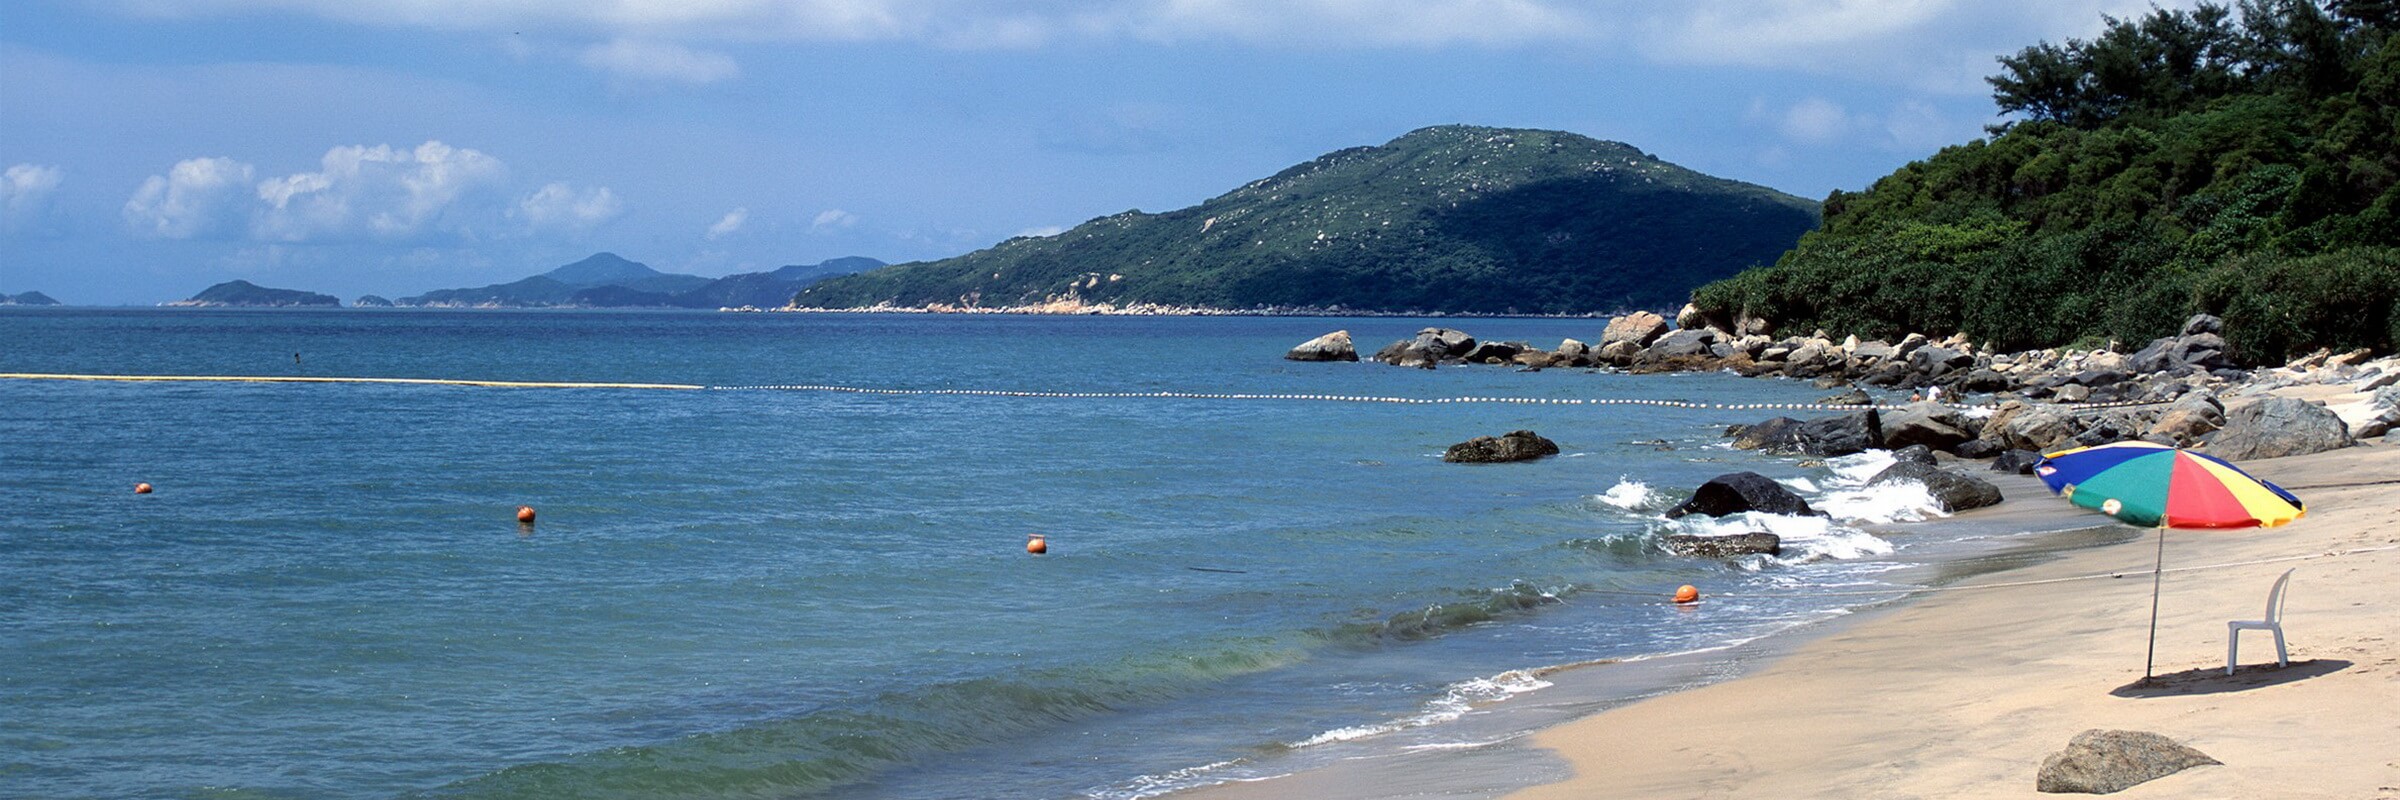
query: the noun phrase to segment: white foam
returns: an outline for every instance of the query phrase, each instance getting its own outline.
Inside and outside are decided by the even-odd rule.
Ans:
[[[1657,492],[1642,482],[1621,477],[1619,482],[1600,495],[1596,496],[1597,500],[1608,505],[1627,510],[1644,510],[1650,508],[1657,498]]]
[[[1771,563],[1792,564],[1827,559],[1851,559],[1888,554],[1895,550],[1890,543],[1863,531],[1839,524],[1834,519],[1820,516],[1791,516],[1745,512],[1721,517],[1689,516],[1668,523],[1673,532],[1704,536],[1719,536],[1763,531],[1780,537],[1784,552]],[[1736,566],[1754,570],[1770,564],[1767,558],[1735,561]]]
[[[1812,506],[1845,521],[1856,523],[1881,524],[1916,521],[1949,516],[1940,507],[1925,485],[1915,481],[1897,481],[1881,485],[1829,492],[1813,502]]]
[[[1470,679],[1448,686],[1442,695],[1428,702],[1418,714],[1384,723],[1344,727],[1330,730],[1291,745],[1294,749],[1355,740],[1393,732],[1441,724],[1461,718],[1478,706],[1505,700],[1515,695],[1548,687],[1553,684],[1526,670],[1512,670],[1491,677]]]

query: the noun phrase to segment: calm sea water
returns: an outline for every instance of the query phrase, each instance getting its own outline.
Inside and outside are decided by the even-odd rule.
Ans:
[[[0,382],[0,795],[13,797],[472,798],[1120,797],[1286,769],[1316,756],[1441,741],[1445,720],[1541,685],[1524,668],[1704,648],[1838,612],[1832,599],[1760,598],[1683,614],[1657,600],[1681,582],[1724,589],[1877,579],[1888,545],[1841,529],[1794,531],[1795,557],[1735,564],[1667,558],[1656,511],[1711,475],[1744,468],[1831,486],[1827,469],[1722,448],[1721,428],[1766,414],[1626,407],[867,395],[763,390],[671,391],[210,383]],[[527,312],[0,311],[0,371],[226,375],[314,375],[936,388],[1805,401],[1824,393],[1802,384],[1732,378],[1283,362],[1285,348],[1340,327],[1369,350],[1429,323],[1398,319],[970,317]],[[1522,427],[1558,440],[1567,456],[1511,466],[1444,465],[1446,444]],[[1447,323],[1491,339],[1598,339],[1600,321],[1470,320]],[[538,506],[539,526],[519,529],[516,505]],[[1031,533],[1048,536],[1049,556],[1023,552]]]

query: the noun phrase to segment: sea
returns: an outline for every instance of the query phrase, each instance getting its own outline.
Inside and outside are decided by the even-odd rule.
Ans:
[[[0,309],[0,373],[362,377],[553,383],[670,384],[703,388],[0,379],[0,796],[36,798],[1136,798],[1412,749],[1466,747],[1523,733],[1507,712],[1547,689],[1562,665],[1592,670],[1726,648],[1842,616],[1915,579],[1911,555],[1964,535],[1886,525],[1938,516],[1920,489],[1859,487],[1888,455],[1817,461],[1730,449],[1724,429],[1782,413],[1724,405],[1811,402],[1828,392],[1800,382],[1705,374],[1634,376],[1594,370],[1286,362],[1287,348],[1342,328],[1367,352],[1433,324],[1505,341],[1599,340],[1604,320],[799,314],[579,311]],[[1668,520],[1662,513],[1711,476],[1745,469],[1782,480],[1834,516]],[[1523,428],[1557,441],[1560,456],[1508,465],[1445,464],[1447,445]],[[1754,531],[1784,535],[1784,554],[1725,560],[1672,557],[1659,543],[1666,534]],[[1696,607],[1666,602],[1685,583],[1707,595]]]

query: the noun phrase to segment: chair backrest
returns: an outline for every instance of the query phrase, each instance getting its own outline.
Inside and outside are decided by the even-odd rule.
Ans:
[[[2271,590],[2265,614],[2264,621],[2271,623],[2279,623],[2285,592],[2290,578],[2296,568],[2286,570],[2276,582]]]

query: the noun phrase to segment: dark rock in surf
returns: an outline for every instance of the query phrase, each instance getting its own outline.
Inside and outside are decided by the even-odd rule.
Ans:
[[[1695,513],[1716,516],[1750,512],[1785,515],[1812,515],[1816,513],[1802,498],[1777,482],[1755,472],[1739,472],[1719,476],[1699,486],[1690,499],[1667,512],[1666,517],[1677,518]]]
[[[1663,538],[1663,545],[1672,553],[1679,556],[1710,558],[1727,558],[1753,554],[1779,555],[1781,551],[1779,537],[1773,533],[1755,532],[1742,534],[1719,536],[1672,535]]]
[[[1446,450],[1443,460],[1450,463],[1501,463],[1531,460],[1560,453],[1560,449],[1554,442],[1528,430],[1519,430],[1497,437],[1483,436],[1453,445]]]
[[[1925,486],[1939,507],[1947,513],[1994,505],[2002,501],[2003,497],[1998,487],[1985,480],[1940,469],[1929,464],[1909,462],[1901,462],[1885,469],[1867,482],[1870,486],[1901,482],[1916,482]]]

